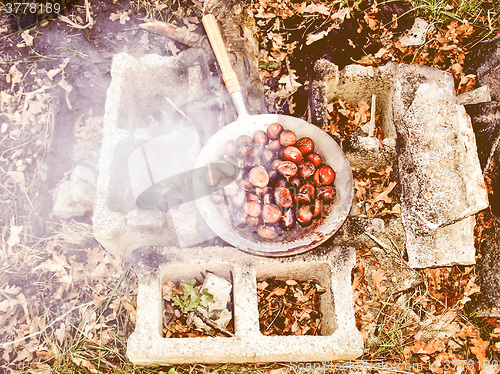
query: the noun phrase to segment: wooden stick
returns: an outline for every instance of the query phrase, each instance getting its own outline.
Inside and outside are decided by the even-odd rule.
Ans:
[[[156,20],[155,20],[138,25],[142,28],[148,31],[164,35],[180,43],[190,47],[197,47],[202,48],[206,50],[211,50],[210,46],[206,37],[192,32],[185,28],[181,28],[171,24]]]
[[[227,336],[233,337],[235,335],[234,334],[224,328],[221,327],[205,316],[200,312],[196,310],[194,310],[194,314],[201,319],[204,323]]]
[[[368,136],[372,137],[374,136],[375,128],[376,105],[376,95],[372,93],[371,109],[369,127]]]

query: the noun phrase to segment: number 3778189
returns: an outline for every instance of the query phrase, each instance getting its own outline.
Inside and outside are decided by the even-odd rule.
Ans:
[[[61,10],[61,4],[57,2],[40,2],[5,2],[4,5],[5,11],[8,13],[20,14],[24,14],[33,13],[31,14],[40,13],[59,13]]]

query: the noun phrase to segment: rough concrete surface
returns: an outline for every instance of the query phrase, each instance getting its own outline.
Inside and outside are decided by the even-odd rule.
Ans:
[[[359,357],[363,351],[363,339],[355,324],[351,280],[351,270],[355,262],[354,248],[338,247],[318,249],[302,255],[277,259],[247,255],[231,247],[201,247],[197,248],[186,248],[181,251],[177,248],[154,248],[149,256],[146,249],[141,249],[143,259],[149,264],[151,259],[169,259],[153,271],[150,265],[137,264],[139,277],[136,329],[128,340],[127,355],[133,363],[146,365],[194,363],[249,362],[298,362],[350,360]],[[162,306],[161,285],[168,280],[189,281],[201,271],[208,271],[233,282],[233,297],[234,337],[163,338],[161,334],[162,328]],[[284,280],[291,278],[299,280],[316,279],[327,291],[321,296],[320,309],[322,316],[321,336],[265,336],[260,333],[257,294],[257,282],[271,276]]]

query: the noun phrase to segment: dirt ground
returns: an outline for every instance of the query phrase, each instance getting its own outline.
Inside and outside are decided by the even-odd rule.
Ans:
[[[64,11],[66,17],[52,18],[22,32],[13,27],[18,23],[3,10],[0,17],[0,327],[0,372],[79,372],[86,373],[256,371],[276,374],[289,370],[286,364],[251,366],[207,366],[197,365],[149,369],[134,367],[125,357],[126,338],[133,330],[135,318],[136,279],[128,264],[107,254],[93,238],[90,212],[75,220],[61,220],[52,215],[53,191],[77,164],[82,164],[97,173],[106,90],[111,80],[110,69],[113,55],[124,50],[135,57],[150,53],[169,56],[187,48],[162,36],[146,32],[139,25],[150,15],[148,8],[137,9],[139,2],[100,0],[80,1]],[[470,303],[479,293],[473,267],[459,266],[418,272],[422,282],[398,295],[384,293],[384,270],[370,249],[374,242],[357,248],[357,263],[353,272],[353,284],[357,325],[365,336],[366,348],[365,360],[421,363],[427,365],[436,361],[470,360],[483,363],[500,357],[500,325],[497,319],[475,317]],[[458,92],[472,88],[473,84],[462,73],[460,52],[450,48],[431,50],[403,49],[386,41],[388,36],[378,28],[366,28],[366,35],[355,30],[370,24],[370,16],[363,21],[349,20],[339,33],[335,32],[316,45],[291,55],[290,60],[302,85],[308,78],[308,66],[333,39],[348,40],[342,32],[353,36],[352,44],[335,44],[335,48],[327,48],[330,58],[341,66],[356,61],[364,64],[383,63],[389,60],[423,63],[442,68],[454,74]],[[293,96],[279,97],[268,109],[301,115],[306,112],[307,92],[302,86]],[[464,46],[470,32],[451,22],[442,32],[443,45]],[[200,4],[193,3],[177,24],[199,30]],[[269,91],[277,90],[279,78],[268,62],[261,73]],[[487,212],[478,217],[477,238],[491,228],[492,220]],[[404,14],[406,8],[393,5],[381,9],[378,17],[383,20],[393,14]],[[412,22],[405,18],[390,32],[397,36]],[[499,372],[495,370],[486,371],[474,364],[466,370],[473,372]],[[173,19],[180,15],[181,7],[172,1]],[[265,61],[276,46],[271,43],[261,57]],[[365,40],[371,39],[370,48],[358,48]],[[269,12],[273,5],[263,1]],[[263,37],[262,47],[271,42]],[[265,30],[266,18],[259,18]],[[429,330],[440,332],[430,337]],[[433,372],[448,372],[440,367]],[[461,372],[456,364],[453,371]],[[379,54],[382,47],[388,52]]]

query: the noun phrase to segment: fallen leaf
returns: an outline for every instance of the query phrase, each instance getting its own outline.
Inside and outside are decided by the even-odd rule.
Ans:
[[[71,92],[73,90],[73,86],[66,81],[63,76],[59,82],[58,85],[64,89],[67,93]]]
[[[381,285],[381,282],[386,278],[385,275],[385,271],[381,268],[377,270],[372,270],[372,273],[373,281],[377,294],[378,299],[382,299],[382,293],[388,288],[386,287]]]
[[[10,235],[8,241],[7,239],[7,244],[9,248],[11,248],[20,243],[20,235],[23,229],[23,226],[18,226],[12,225],[10,229]]]
[[[312,44],[312,43],[325,37],[328,33],[327,31],[322,31],[316,34],[309,34],[306,39],[306,43],[304,44],[308,45]]]
[[[482,340],[479,336],[478,338],[474,338],[470,340],[470,345],[471,343],[470,349],[472,353],[476,356],[477,360],[483,363],[487,359],[486,355],[486,351],[490,343],[487,341]]]
[[[112,13],[109,17],[109,19],[114,22],[114,21],[119,20],[120,25],[121,24],[125,24],[127,20],[128,22],[130,19],[129,14],[133,11],[131,10],[130,10],[126,12],[122,12]]]

